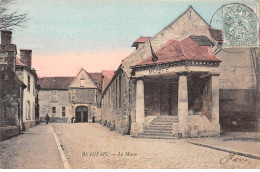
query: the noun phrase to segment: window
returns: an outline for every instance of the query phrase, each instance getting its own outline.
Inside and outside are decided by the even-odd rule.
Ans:
[[[33,89],[33,95],[35,95],[35,84],[34,82]]]
[[[30,85],[31,87],[30,80],[30,76],[28,76],[28,81],[27,90],[30,91]]]
[[[56,114],[56,107],[52,107],[52,113],[55,114]]]
[[[58,100],[57,90],[52,90],[51,93],[51,101],[55,102],[59,101]]]
[[[121,75],[119,75],[119,97],[118,102],[119,100],[118,105],[119,103],[119,108],[121,108],[121,93],[122,95],[121,90]]]
[[[62,107],[62,116],[65,116],[66,114],[66,108],[64,107]]]
[[[71,100],[74,101],[76,100],[76,90],[71,90]]]
[[[30,101],[27,102],[26,111],[26,119],[29,120],[31,119],[31,110]]]
[[[118,80],[116,78],[116,89],[115,87],[116,91],[115,89],[116,93],[116,109],[118,106]]]
[[[107,102],[108,100],[108,104],[110,107],[111,97],[111,89],[109,88],[108,96],[107,100],[108,98]]]
[[[81,78],[80,81],[80,87],[84,87],[84,78]]]
[[[3,110],[4,118],[7,118],[7,107],[4,106]]]

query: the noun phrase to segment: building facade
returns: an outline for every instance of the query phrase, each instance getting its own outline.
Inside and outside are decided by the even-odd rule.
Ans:
[[[19,133],[19,132],[22,127],[22,122],[23,122],[22,118],[23,96],[23,91],[27,86],[16,76],[15,72],[16,68],[15,67],[17,50],[16,52],[16,45],[12,44],[11,38],[12,38],[12,31],[1,31],[0,57],[0,140],[6,139]]]
[[[150,40],[142,38],[141,42],[137,40],[135,43],[136,50],[130,55],[124,59],[106,88],[102,95],[102,120],[107,126],[116,130],[124,134],[131,133],[136,136],[149,137],[149,133],[153,135],[177,136],[190,137],[219,135],[221,131],[256,131],[258,124],[258,117],[256,111],[256,103],[254,95],[257,88],[257,83],[254,62],[258,57],[258,49],[253,49],[253,55],[251,49],[232,49],[233,53],[229,53],[221,47],[222,39],[222,35],[221,31],[210,28],[211,27],[191,6],[175,20],[154,36]]]
[[[25,129],[33,126],[36,125],[36,118],[35,118],[37,103],[38,92],[37,89],[38,89],[37,84],[38,77],[35,70],[31,68],[32,56],[32,50],[26,49],[21,49],[20,52],[20,58],[16,57],[16,74],[21,81],[27,86],[25,90],[24,88],[23,95],[23,121]]]
[[[101,73],[88,73],[82,68],[76,77],[48,77],[40,78],[38,82],[41,88],[39,92],[40,117],[43,121],[47,113],[51,118],[51,122],[70,122],[73,116],[76,122],[91,122],[92,117],[95,116],[96,121],[101,120],[101,109],[100,105],[101,89]]]

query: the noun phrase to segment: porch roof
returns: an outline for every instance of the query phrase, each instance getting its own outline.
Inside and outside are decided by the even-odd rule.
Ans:
[[[171,40],[170,40],[161,48],[157,51],[155,53],[158,58],[159,59],[155,62],[152,61],[152,57],[149,57],[133,66],[131,67],[136,68],[134,67],[148,66],[156,64],[162,64],[175,62],[186,61],[195,61],[216,62],[220,62],[222,61],[217,58],[216,58],[212,52],[210,47],[208,46],[201,46],[197,44],[197,43],[193,41],[192,36],[191,36],[181,41]]]

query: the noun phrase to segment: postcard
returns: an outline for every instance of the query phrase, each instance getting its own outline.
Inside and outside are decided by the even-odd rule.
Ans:
[[[218,0],[214,1],[206,0],[50,0],[0,0],[0,27],[1,33],[0,56],[0,169],[174,169],[260,169],[260,63],[259,32],[259,0]]]

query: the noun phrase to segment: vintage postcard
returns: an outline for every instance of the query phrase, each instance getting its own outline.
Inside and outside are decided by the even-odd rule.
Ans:
[[[0,29],[1,33],[0,52],[0,169],[174,169],[260,169],[260,93],[259,0],[185,0],[20,0],[0,0]]]

